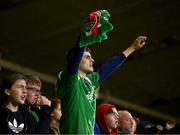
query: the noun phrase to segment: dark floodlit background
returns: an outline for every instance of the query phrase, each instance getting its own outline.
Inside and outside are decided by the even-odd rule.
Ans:
[[[95,60],[94,66],[98,67],[107,59],[113,55],[127,48],[135,38],[142,34],[148,36],[147,44],[144,48],[138,51],[128,58],[125,64],[108,78],[100,88],[100,102],[110,102],[116,105],[120,109],[128,109],[133,115],[157,122],[174,118],[178,121],[180,121],[180,58],[180,1],[178,0],[0,0],[0,64],[1,68],[0,75],[0,80],[5,75],[14,72],[31,73],[40,77],[43,82],[43,86],[42,90],[44,94],[50,98],[54,98],[56,95],[54,88],[57,74],[65,67],[67,50],[73,46],[87,16],[91,12],[100,9],[106,9],[110,12],[111,16],[110,20],[114,26],[114,30],[108,34],[110,38],[102,43],[91,46],[92,54]]]

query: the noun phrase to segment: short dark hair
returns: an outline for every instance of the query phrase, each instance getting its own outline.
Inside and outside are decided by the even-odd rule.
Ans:
[[[4,101],[7,99],[7,95],[5,93],[6,88],[7,89],[11,89],[12,85],[18,80],[20,79],[21,80],[25,80],[26,82],[26,77],[22,74],[18,73],[15,73],[5,76],[3,80],[2,81],[0,88],[0,99]]]
[[[88,47],[86,47],[85,50],[85,52],[87,52],[91,53],[91,49]]]
[[[78,47],[75,47],[71,48],[68,52],[67,57],[67,61],[70,61],[74,56],[78,50],[79,48]],[[84,53],[85,52],[87,52],[91,53],[91,49],[89,47],[85,47]]]

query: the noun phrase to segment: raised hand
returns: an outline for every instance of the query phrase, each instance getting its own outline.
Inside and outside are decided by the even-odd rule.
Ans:
[[[107,10],[99,10],[94,12],[89,15],[88,20],[85,25],[81,33],[80,38],[80,47],[89,45],[97,42],[102,42],[100,41],[105,40],[109,37],[107,37],[107,32],[111,31],[113,28],[112,24],[109,21],[110,14],[109,13]]]
[[[124,52],[123,50],[123,54],[127,57],[134,52],[134,51],[139,49],[143,47],[144,46],[147,39],[147,37],[145,36],[138,36],[140,37],[136,38],[130,46],[131,47],[128,47]]]
[[[51,105],[51,101],[46,97],[44,96],[40,96],[37,100],[36,105],[40,106],[45,105],[51,106],[49,105]]]
[[[136,50],[140,49],[141,48],[145,45],[145,40],[146,42],[147,38],[146,36],[139,36],[139,37],[135,39],[135,40],[132,44],[131,46]]]

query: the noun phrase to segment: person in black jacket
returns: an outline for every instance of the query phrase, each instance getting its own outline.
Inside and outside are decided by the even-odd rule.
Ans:
[[[6,77],[5,77],[1,84],[0,93],[0,102],[1,100],[0,107],[0,133],[3,134],[18,134],[16,133],[22,134],[33,133],[37,133],[37,129],[38,127],[33,119],[33,117],[26,109],[21,106],[25,101],[27,93],[26,86],[26,79],[24,75],[20,74],[12,74]]]
[[[40,80],[37,76],[31,75],[25,75],[26,79],[27,96],[25,101],[25,105],[28,109],[29,111],[33,116],[36,123],[38,124],[39,128],[38,133],[42,133],[45,134],[49,133],[50,124],[51,118],[51,113],[52,111],[50,105],[51,105],[51,101],[46,97],[41,95],[41,91],[42,84]]]

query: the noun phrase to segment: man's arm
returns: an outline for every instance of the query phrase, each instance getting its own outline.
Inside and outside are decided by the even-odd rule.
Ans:
[[[122,63],[124,63],[124,62],[128,56],[134,52],[134,51],[139,49],[143,46],[145,45],[145,40],[146,42],[147,37],[143,36],[139,36],[131,45],[132,46],[128,47],[125,51],[122,52],[124,53],[121,53],[111,58],[104,64],[99,68],[98,72],[100,76],[100,82],[104,81],[112,72],[119,68]]]
[[[73,75],[77,73],[79,66],[81,60],[85,49],[85,47],[79,47],[79,38],[78,41],[76,43],[75,47],[74,47],[68,52],[67,59],[67,71],[71,74]]]
[[[121,53],[117,55],[115,56],[114,56],[104,63],[98,70],[98,72],[100,76],[100,83],[104,81],[112,72],[119,68],[122,63],[124,63],[124,62],[126,59],[125,55],[122,53]]]
[[[109,12],[106,10],[99,10],[94,12],[89,15],[88,20],[85,24],[85,25],[78,39],[74,48],[72,48],[68,54],[67,59],[68,63],[67,66],[67,70],[70,74],[74,75],[78,70],[80,61],[81,61],[85,48],[85,46],[88,46],[95,43],[100,42],[107,39],[107,32],[111,31],[113,28],[112,24],[108,21],[108,19],[110,16]]]
[[[140,49],[141,48],[145,45],[145,42],[147,38],[146,36],[139,36],[139,37],[135,39],[135,41],[130,45],[132,46],[128,47],[124,52],[123,50],[123,54],[127,57],[131,54],[136,50]]]
[[[37,109],[36,108],[35,114],[36,112],[39,118],[39,122],[38,120],[36,132],[40,134],[40,133],[43,134],[48,134],[49,132],[50,123],[51,119],[51,110],[52,112],[50,105],[51,107],[51,102],[48,98],[44,96],[40,96],[37,101],[36,105],[41,107]]]

